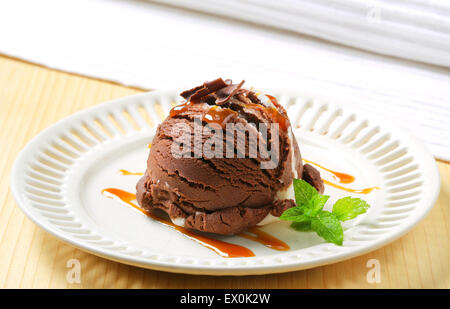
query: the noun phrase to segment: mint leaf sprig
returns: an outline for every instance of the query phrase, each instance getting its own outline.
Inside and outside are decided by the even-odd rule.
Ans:
[[[295,207],[287,209],[280,217],[281,220],[292,221],[291,227],[299,231],[314,231],[328,242],[338,245],[342,245],[344,236],[341,221],[346,221],[354,218],[361,214],[365,213],[370,206],[369,204],[360,198],[346,197],[340,199],[333,205],[332,212],[322,210],[330,196],[319,194],[316,189],[307,182],[300,179],[294,179],[294,188],[296,203]]]

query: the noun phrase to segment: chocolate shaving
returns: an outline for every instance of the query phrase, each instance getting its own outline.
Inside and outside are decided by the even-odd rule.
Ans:
[[[192,101],[190,102],[196,103],[200,102],[202,98],[208,95],[217,91],[218,90],[228,86],[231,85],[231,80],[227,80],[225,81],[221,78],[219,78],[212,81],[206,82],[201,86],[182,92],[180,95],[186,99]]]
[[[195,93],[199,90],[203,88],[203,86],[197,86],[197,87],[187,90],[184,91],[180,93],[180,97],[181,96],[186,99],[188,99]]]
[[[206,103],[210,105],[222,105],[229,101],[233,96],[241,92],[245,92],[245,90],[241,88],[245,81],[233,85],[230,79],[223,80],[221,77],[212,81],[206,82],[202,85],[182,92],[181,91],[180,96],[193,103]]]
[[[261,100],[259,99],[255,93],[256,92],[251,91],[247,91],[247,98],[249,98],[252,103],[257,104],[262,104]]]
[[[227,87],[220,89],[216,94],[218,100],[216,100],[216,105],[222,105],[225,103],[240,90],[245,81],[245,79],[238,84],[236,85],[231,85]]]

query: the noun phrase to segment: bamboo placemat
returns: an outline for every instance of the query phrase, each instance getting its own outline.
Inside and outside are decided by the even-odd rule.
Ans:
[[[9,184],[11,167],[18,153],[27,142],[40,131],[56,121],[84,108],[106,101],[143,91],[52,70],[6,57],[0,55],[0,169],[2,173],[0,180],[0,287],[9,288],[217,288],[450,288],[450,163],[438,162],[442,182],[440,196],[434,208],[420,224],[400,239],[380,249],[359,257],[342,262],[313,269],[282,274],[258,276],[234,277],[215,277],[174,274],[142,269],[110,261],[84,252],[62,242],[40,229],[22,214],[12,197]],[[71,268],[66,265],[72,259],[77,259],[81,265],[80,284],[66,279]],[[374,269],[373,259],[379,262],[380,282],[369,282]]]

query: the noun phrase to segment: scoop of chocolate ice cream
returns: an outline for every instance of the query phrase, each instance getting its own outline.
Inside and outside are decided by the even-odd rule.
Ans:
[[[313,184],[319,191],[323,191],[323,184],[317,171],[310,166],[304,170],[298,145],[293,135],[285,109],[271,96],[261,95],[249,90],[242,88],[243,82],[236,84],[220,78],[181,93],[186,102],[173,108],[168,116],[159,126],[152,142],[145,175],[140,180],[137,185],[137,201],[146,210],[163,209],[175,224],[199,231],[228,235],[236,234],[259,223],[270,214],[277,217],[286,209],[296,205],[292,199],[292,186],[293,178],[302,178],[305,174],[305,179]],[[227,131],[231,127],[236,130]]]

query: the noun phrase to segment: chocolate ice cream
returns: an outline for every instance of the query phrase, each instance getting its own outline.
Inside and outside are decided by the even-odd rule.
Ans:
[[[171,110],[170,115],[159,125],[150,150],[145,174],[137,184],[137,201],[145,210],[163,209],[174,223],[195,230],[225,235],[233,235],[267,220],[268,217],[279,217],[285,209],[295,206],[293,198],[293,178],[303,178],[314,186],[319,192],[323,193],[323,183],[317,170],[308,165],[303,166],[299,148],[295,139],[285,110],[273,97],[242,88],[243,82],[234,85],[230,80],[220,78],[181,93],[185,101]],[[233,138],[230,140],[224,137],[231,124],[238,130],[232,133]],[[243,127],[247,130],[242,134],[238,133]],[[251,142],[256,135],[258,142]],[[216,135],[222,129],[223,135]],[[209,149],[211,153],[206,153],[204,149]]]

